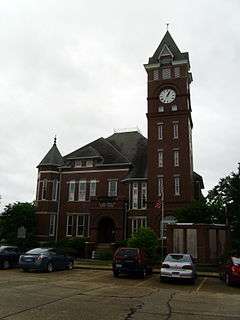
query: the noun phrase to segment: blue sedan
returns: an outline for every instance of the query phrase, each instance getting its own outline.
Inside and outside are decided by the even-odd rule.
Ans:
[[[62,270],[67,269],[71,270],[73,267],[73,262],[74,264],[73,258],[65,255],[64,252],[58,249],[50,248],[36,248],[31,250],[20,256],[19,260],[19,264],[23,271],[34,270],[44,271],[51,272],[55,270]]]

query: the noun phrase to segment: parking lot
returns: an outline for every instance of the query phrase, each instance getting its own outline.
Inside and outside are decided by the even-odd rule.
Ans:
[[[240,287],[228,287],[217,278],[198,277],[195,285],[184,283],[160,283],[158,274],[142,279],[125,277],[113,278],[110,271],[75,269],[71,271],[63,271],[51,273],[25,273],[18,269],[0,270],[0,319],[18,320],[29,319],[96,319],[100,320],[111,319],[135,320],[172,319],[240,319]]]

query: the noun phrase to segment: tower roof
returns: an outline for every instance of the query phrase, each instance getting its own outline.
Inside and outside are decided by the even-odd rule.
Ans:
[[[63,156],[62,158],[61,154],[58,149],[56,143],[56,139],[54,139],[54,143],[52,147],[45,156],[42,160],[38,166],[38,167],[43,166],[59,166],[57,167],[64,165]]]
[[[187,52],[182,53],[179,49],[172,37],[169,31],[167,31],[164,36],[162,40],[152,57],[149,58],[149,64],[158,63],[159,61],[159,57],[162,55],[166,55],[168,54],[172,56],[173,57],[173,61],[186,60],[189,64],[189,56]]]

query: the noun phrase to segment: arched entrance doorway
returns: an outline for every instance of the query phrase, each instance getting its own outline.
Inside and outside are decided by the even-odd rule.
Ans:
[[[105,217],[101,219],[98,224],[98,239],[97,239],[99,243],[110,243],[115,241],[115,225],[114,220],[108,217]]]

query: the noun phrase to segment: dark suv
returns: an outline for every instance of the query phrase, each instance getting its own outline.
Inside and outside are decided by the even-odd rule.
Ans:
[[[3,269],[7,269],[11,267],[16,267],[18,264],[19,259],[20,255],[20,251],[19,251],[18,247],[14,246],[0,246],[0,267]]]
[[[112,268],[113,266],[113,275],[118,278],[119,274],[138,275],[144,278],[147,275],[152,273],[152,269],[144,251],[138,248],[119,248],[115,253],[113,259]]]

